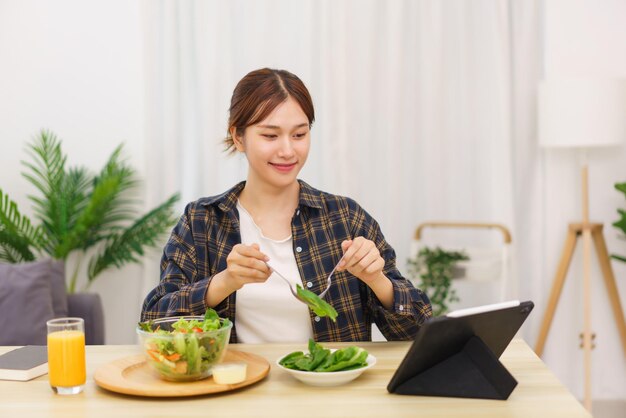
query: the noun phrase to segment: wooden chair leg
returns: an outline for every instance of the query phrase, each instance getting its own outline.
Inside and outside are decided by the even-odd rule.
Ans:
[[[538,340],[535,347],[535,351],[538,356],[542,355],[547,337],[554,315],[560,295],[562,291],[569,267],[575,248],[577,240],[577,231],[569,226],[565,244],[561,258],[552,287],[546,311],[543,318]]]
[[[599,262],[610,301],[618,330],[620,335],[625,356],[626,354],[626,324],[613,271],[610,263],[610,259],[601,228],[594,230],[592,234],[598,256]]]
[[[591,379],[592,369],[592,348],[591,311],[591,291],[592,293],[591,272],[592,236],[590,227],[583,228],[583,327],[582,340],[584,371],[584,400],[583,404],[588,411],[592,412],[592,383]]]

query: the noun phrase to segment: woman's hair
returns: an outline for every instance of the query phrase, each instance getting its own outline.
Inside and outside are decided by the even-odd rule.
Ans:
[[[314,121],[314,109],[311,97],[305,85],[296,75],[284,70],[264,68],[249,73],[239,81],[233,92],[229,111],[228,132],[224,142],[227,152],[235,152],[234,142],[231,133],[232,127],[236,128],[237,135],[242,135],[247,127],[261,122],[279,105],[291,97],[298,103],[307,117],[310,129]]]

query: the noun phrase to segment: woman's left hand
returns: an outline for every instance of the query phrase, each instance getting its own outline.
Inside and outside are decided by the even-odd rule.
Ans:
[[[352,240],[343,241],[341,245],[344,253],[342,261],[337,270],[347,270],[352,274],[370,286],[379,279],[385,277],[382,272],[385,264],[385,262],[373,241],[364,238],[360,236]]]

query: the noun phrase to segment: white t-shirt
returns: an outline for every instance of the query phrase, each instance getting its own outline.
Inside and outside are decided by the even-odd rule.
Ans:
[[[237,291],[236,298],[236,312],[235,317],[238,342],[243,343],[301,342],[307,342],[309,338],[313,338],[313,334],[308,307],[293,296],[284,281],[273,273],[265,283],[257,283],[247,284]],[[237,206],[239,213],[240,227],[242,243],[248,245],[255,243],[259,244],[260,250],[270,258],[269,264],[291,282],[294,289],[296,284],[302,284],[293,249],[293,240],[291,235],[281,240],[273,240],[264,236],[261,230],[247,211],[238,201]]]

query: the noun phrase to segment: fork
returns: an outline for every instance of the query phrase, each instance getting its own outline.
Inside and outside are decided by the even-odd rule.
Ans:
[[[297,291],[293,290],[292,283],[273,267],[269,263],[265,263],[270,269],[272,271],[279,277],[286,282],[289,287],[289,289],[294,297],[295,297],[302,302],[308,305],[308,303],[299,296],[298,297]],[[327,279],[326,286],[325,290],[320,293],[317,297],[323,298],[327,293],[331,285],[333,275],[336,270],[343,259],[343,256],[332,270]]]
[[[266,264],[270,269],[272,272],[276,273],[276,275],[286,282],[292,295],[300,301],[308,305],[305,300],[302,299],[292,287],[292,283],[273,267],[268,263],[266,261]]]
[[[331,279],[334,273],[341,263],[343,259],[343,255],[338,262],[334,267],[329,275],[327,279],[327,284],[325,290],[321,292],[318,296],[322,298],[325,296],[329,289],[331,285]]]

